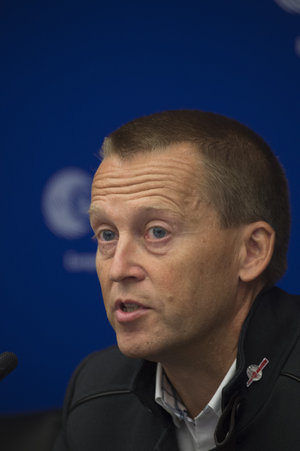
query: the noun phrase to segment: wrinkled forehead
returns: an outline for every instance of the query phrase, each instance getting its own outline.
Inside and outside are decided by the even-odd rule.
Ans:
[[[105,158],[99,167],[93,180],[92,191],[91,213],[104,208],[113,211],[122,205],[139,206],[143,205],[143,208],[160,208],[170,210],[177,214],[186,214],[196,209],[200,202],[207,200],[202,186],[203,172],[199,159],[195,152],[181,146],[171,146],[158,154],[154,152],[138,153],[128,159],[123,159],[115,155],[110,155]]]
[[[205,178],[204,172],[200,157],[191,145],[187,144],[171,145],[165,149],[151,152],[139,152],[130,157],[125,159],[120,157],[116,154],[112,154],[104,158],[97,171],[94,178],[92,193],[96,189],[100,189],[106,192],[110,190],[120,190],[126,192],[134,187],[135,190],[142,189],[152,184],[159,188],[168,188],[179,191],[190,192],[198,192]]]

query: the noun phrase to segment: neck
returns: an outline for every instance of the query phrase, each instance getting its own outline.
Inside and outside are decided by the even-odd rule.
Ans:
[[[202,336],[199,341],[188,346],[183,345],[182,348],[177,347],[175,353],[160,361],[170,381],[181,398],[192,419],[203,410],[215,393],[237,356],[238,342],[242,325],[249,311],[251,306],[261,287],[257,287],[251,294],[230,322],[223,325],[218,331],[214,331],[208,338]]]
[[[174,387],[181,398],[192,419],[196,417],[204,408],[213,396],[232,364],[236,358],[237,350],[237,343],[232,346],[231,349],[225,349],[225,347],[219,347],[217,353],[215,347],[216,343],[210,345],[210,353],[193,353],[193,357],[189,356],[185,353],[185,355],[180,357],[178,353],[175,361],[162,362],[162,365],[171,383]]]

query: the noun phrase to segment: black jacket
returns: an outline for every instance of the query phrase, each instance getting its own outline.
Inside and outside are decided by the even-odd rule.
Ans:
[[[222,395],[222,414],[216,430],[216,449],[226,451],[287,451],[300,450],[300,393],[300,297],[289,295],[278,288],[272,288],[258,296],[244,324],[239,341],[236,375],[224,389]],[[67,392],[64,410],[64,424],[63,429],[54,451],[178,451],[175,431],[171,416],[154,402],[156,364],[147,361],[125,358],[115,346],[106,350],[94,353],[85,359],[73,375]],[[269,362],[263,370],[261,379],[253,382],[247,388],[247,382],[253,373],[246,374],[247,368],[252,364],[259,365],[265,357]]]

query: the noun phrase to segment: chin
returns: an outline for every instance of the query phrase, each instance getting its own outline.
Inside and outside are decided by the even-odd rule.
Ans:
[[[156,349],[155,351],[153,344],[152,346],[148,343],[143,344],[142,342],[136,343],[124,343],[124,341],[117,338],[117,342],[119,349],[121,353],[130,358],[142,359],[152,361],[158,362],[159,360],[158,353]]]

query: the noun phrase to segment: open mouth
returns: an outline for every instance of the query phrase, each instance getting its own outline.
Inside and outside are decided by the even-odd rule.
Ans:
[[[121,306],[121,310],[124,312],[129,312],[127,313],[133,312],[141,308],[139,305],[135,304],[126,304],[122,303]]]
[[[115,312],[116,320],[120,323],[126,324],[127,323],[131,323],[138,320],[146,314],[150,310],[149,307],[139,303],[133,300],[128,299],[124,300],[118,299],[115,304]]]

